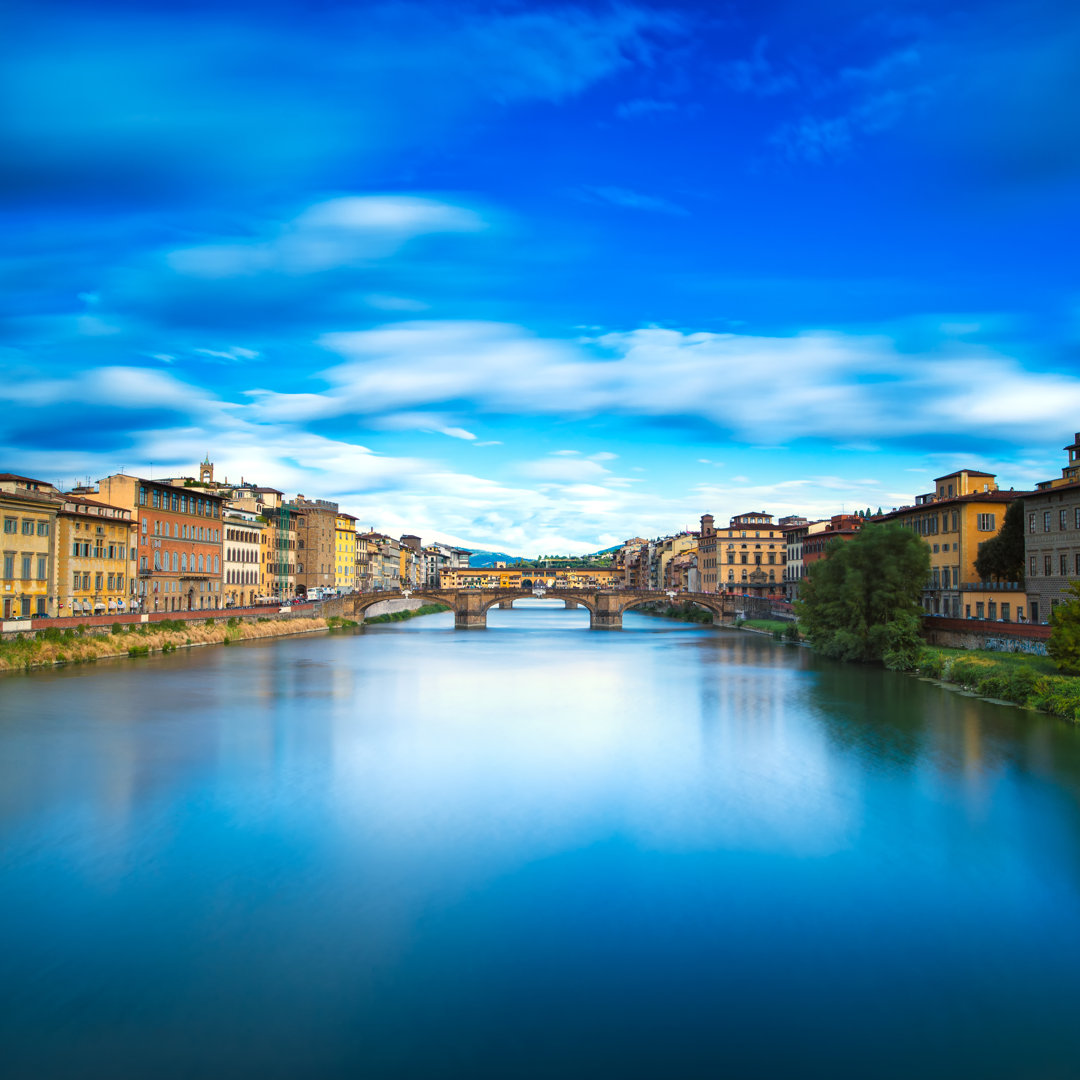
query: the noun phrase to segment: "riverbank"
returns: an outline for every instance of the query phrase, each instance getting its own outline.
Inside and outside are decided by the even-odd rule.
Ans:
[[[364,619],[364,625],[368,625],[402,621],[421,616],[440,613],[450,610],[447,605],[438,603],[425,604],[415,608],[406,608],[391,611]]]
[[[1080,723],[1080,678],[1061,674],[1050,658],[1016,653],[1003,653],[924,646],[915,669],[916,674],[960,687],[985,698],[1008,702]]]
[[[0,672],[25,671],[68,664],[93,663],[100,659],[127,657],[135,658],[152,654],[173,652],[177,649],[291,635],[328,629],[328,620],[321,618],[264,619],[248,622],[235,617],[227,619],[210,618],[200,622],[171,620],[150,624],[124,626],[118,623],[109,634],[93,634],[81,629],[43,631],[35,638],[0,642]]]

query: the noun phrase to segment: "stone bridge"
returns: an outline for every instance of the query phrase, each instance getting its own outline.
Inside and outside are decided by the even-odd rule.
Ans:
[[[590,612],[590,629],[621,629],[623,612],[647,603],[693,603],[712,612],[714,625],[730,625],[738,615],[757,616],[769,614],[769,602],[758,598],[704,593],[677,593],[672,601],[665,591],[623,589],[599,591],[584,589],[548,589],[543,592],[543,599],[562,599],[568,607],[584,606]],[[508,609],[516,599],[535,599],[542,594],[530,590],[464,588],[460,589],[417,589],[409,592],[410,599],[443,604],[455,611],[455,629],[485,628],[488,609],[497,605]],[[404,594],[383,592],[372,594],[357,594],[343,598],[346,616],[361,617],[369,607]]]

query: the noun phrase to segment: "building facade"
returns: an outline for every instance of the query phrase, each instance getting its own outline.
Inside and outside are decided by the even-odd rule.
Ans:
[[[759,511],[733,516],[729,526],[715,531],[715,567],[701,570],[705,590],[740,595],[783,597],[784,571],[787,553],[787,543],[784,531],[773,521],[773,515]],[[708,589],[711,579],[710,570],[715,570],[718,579],[714,590]]]
[[[296,499],[287,505],[297,520],[296,539],[296,591],[302,595],[313,589],[334,589],[336,577],[336,524],[339,514],[338,503],[320,499],[308,499],[299,493]]]
[[[226,503],[222,524],[224,532],[223,553],[223,576],[225,605],[229,607],[251,606],[263,592],[262,569],[263,534],[266,528],[266,522],[253,512],[233,508]]]
[[[1080,579],[1080,433],[1076,433],[1073,444],[1064,448],[1068,456],[1061,476],[1038,484],[1035,491],[1024,496],[1026,593],[1032,622],[1047,622],[1055,605],[1071,598],[1065,589]]]
[[[61,497],[57,507],[56,550],[57,578],[57,616],[97,615],[126,612],[137,607],[137,524],[133,511],[126,507],[116,507],[80,496],[66,495]]]
[[[964,583],[979,582],[975,564],[980,545],[996,535],[1002,525],[1005,513],[1013,499],[1022,497],[1027,493],[999,490],[994,474],[973,470],[962,469],[935,480],[933,492],[917,496],[914,506],[904,507],[872,519],[877,522],[896,524],[915,531],[930,548],[931,572],[921,599],[926,613],[960,618],[965,615]]]
[[[356,517],[339,511],[335,519],[335,588],[342,593],[353,593],[357,587],[357,546]]]
[[[194,488],[179,487],[168,481],[153,481],[124,474],[115,474],[98,482],[98,493],[105,504],[133,510],[138,524],[137,603],[140,610],[147,612],[213,610],[224,606],[222,579],[222,519],[223,497]]]
[[[0,551],[0,585],[2,600],[2,614],[4,619],[57,614],[57,586],[54,547],[57,528],[57,488],[47,482],[8,473],[0,474],[0,514],[2,547]]]

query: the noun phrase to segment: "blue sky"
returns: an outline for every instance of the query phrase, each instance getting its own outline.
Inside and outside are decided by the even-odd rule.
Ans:
[[[899,505],[954,466],[986,468],[1017,489],[1059,473],[1062,447],[1080,427],[1080,7],[1065,2],[621,4],[252,2],[34,3],[9,7],[3,39],[0,465],[65,483],[118,470],[190,473],[208,451],[221,474],[337,499],[367,525],[517,552],[584,551],[752,509],[823,516],[845,509]]]

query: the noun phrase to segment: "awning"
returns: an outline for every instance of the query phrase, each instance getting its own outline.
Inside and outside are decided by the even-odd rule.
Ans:
[[[104,602],[99,601],[94,604],[94,610],[96,611],[100,610],[103,611],[107,608]]]

